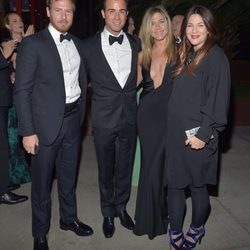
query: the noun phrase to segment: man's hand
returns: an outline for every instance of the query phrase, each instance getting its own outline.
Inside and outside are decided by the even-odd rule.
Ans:
[[[38,147],[39,143],[38,138],[36,134],[29,136],[24,136],[23,139],[23,145],[25,149],[27,152],[28,153],[33,154],[31,155],[35,155],[35,148],[36,144]]]
[[[17,45],[17,41],[13,40],[9,40],[11,41],[3,42],[2,44],[3,52],[3,56],[6,58],[4,59],[8,59],[12,54],[15,49],[16,49]]]
[[[205,147],[205,142],[199,139],[195,136],[193,136],[191,137],[185,141],[186,146],[187,145],[190,145],[192,149],[197,149],[195,150],[201,149]]]

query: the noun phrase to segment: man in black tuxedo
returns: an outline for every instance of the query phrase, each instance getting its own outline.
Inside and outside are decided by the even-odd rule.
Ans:
[[[16,47],[16,42],[12,40],[3,44],[3,48],[0,48],[0,204],[16,204],[27,200],[29,198],[26,196],[21,196],[16,194],[9,191],[9,160],[8,162],[9,152],[8,133],[7,129],[8,125],[8,112],[9,108],[12,104],[12,89],[11,76],[12,70],[9,64],[8,60],[11,56]]]
[[[79,53],[81,44],[79,40],[67,32],[72,24],[75,5],[73,0],[48,0],[46,9],[50,22],[49,27],[42,31],[23,39],[18,49],[17,61],[15,99],[19,123],[19,131],[23,138],[23,145],[27,152],[32,154],[32,231],[34,239],[34,249],[48,249],[46,236],[49,230],[51,213],[51,188],[54,166],[56,171],[60,210],[60,228],[64,230],[70,230],[81,236],[87,236],[93,234],[93,229],[79,221],[77,217],[76,196],[76,182],[78,161],[81,137],[81,127],[85,110],[86,92],[87,81],[86,76]]]
[[[126,211],[126,205],[129,199],[131,186],[131,179],[136,136],[136,111],[137,107],[136,98],[137,64],[137,57],[140,46],[139,40],[127,34],[122,31],[128,14],[127,7],[127,1],[123,0],[103,0],[102,16],[105,21],[105,26],[102,32],[89,39],[84,42],[83,51],[83,55],[93,91],[92,102],[92,122],[99,172],[99,182],[101,206],[102,214],[104,218],[103,225],[103,231],[106,238],[112,237],[115,230],[114,221],[115,215],[119,216],[122,225],[130,230],[134,228],[134,223]]]

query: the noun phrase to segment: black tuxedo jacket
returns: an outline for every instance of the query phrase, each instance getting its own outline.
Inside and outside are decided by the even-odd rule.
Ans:
[[[0,106],[11,106],[12,104],[12,85],[10,80],[10,76],[12,71],[7,61],[4,57],[1,51],[0,52]]]
[[[93,37],[83,41],[83,56],[86,68],[90,78],[91,85],[93,89],[92,104],[92,123],[94,127],[105,128],[113,128],[118,125],[121,115],[124,114],[129,123],[133,125],[136,123],[136,112],[137,108],[136,95],[137,69],[137,58],[140,47],[139,39],[131,36],[127,35],[131,46],[132,54],[131,71],[124,88],[120,86],[108,63],[102,50],[101,39],[101,32]]]
[[[16,76],[15,101],[19,123],[19,133],[23,136],[28,136],[33,134],[37,134],[40,142],[45,145],[49,145],[53,143],[59,132],[64,118],[65,108],[65,90],[63,72],[60,56],[55,43],[48,29],[46,29],[33,35],[24,38],[18,48]],[[85,71],[81,61],[81,64],[79,74],[79,80],[82,93],[82,102],[80,105],[82,118],[81,121],[82,122],[85,110],[86,90],[87,83]],[[70,35],[74,42],[74,43],[80,54],[82,43],[75,36]]]

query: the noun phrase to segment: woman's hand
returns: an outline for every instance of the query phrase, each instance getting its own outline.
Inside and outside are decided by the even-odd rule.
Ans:
[[[23,33],[23,37],[30,36],[28,35],[34,34],[35,31],[34,26],[35,25],[29,25],[25,33]]]
[[[14,40],[9,40],[11,41],[3,42],[2,44],[3,52],[3,56],[6,58],[4,59],[8,59],[13,53],[17,46],[17,42]]]
[[[206,143],[203,141],[199,139],[195,136],[193,136],[191,137],[185,141],[185,145],[190,145],[191,148],[194,149],[198,150],[204,148]]]

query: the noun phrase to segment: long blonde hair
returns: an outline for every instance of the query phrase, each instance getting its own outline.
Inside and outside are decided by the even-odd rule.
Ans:
[[[142,63],[143,67],[149,70],[151,61],[151,54],[152,48],[154,44],[154,40],[152,36],[150,35],[151,33],[152,21],[153,16],[155,13],[159,13],[166,19],[168,32],[166,38],[165,46],[164,50],[166,55],[167,55],[167,65],[174,63],[176,55],[174,38],[172,30],[171,20],[166,10],[163,6],[156,6],[154,7],[150,7],[146,12],[144,15],[142,23],[139,34],[140,40],[141,38],[142,54]]]

